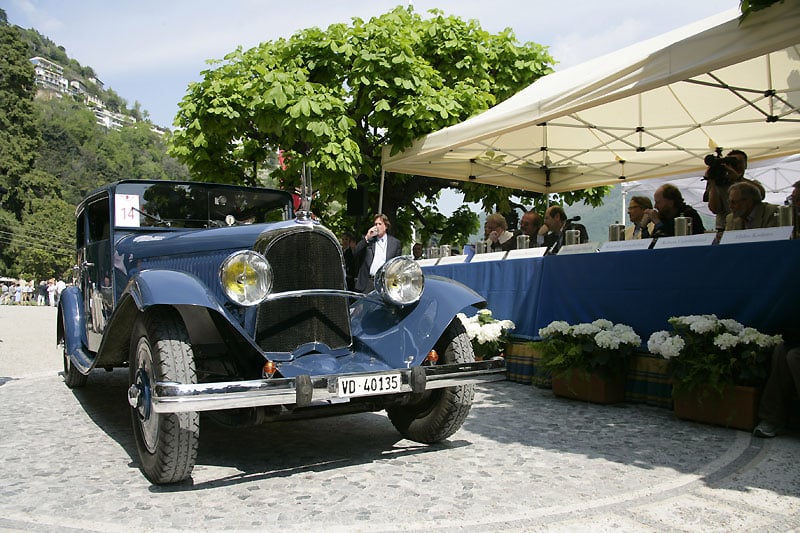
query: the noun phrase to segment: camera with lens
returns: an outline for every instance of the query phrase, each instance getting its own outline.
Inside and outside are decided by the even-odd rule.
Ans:
[[[714,182],[721,186],[725,186],[730,184],[734,181],[728,177],[728,169],[725,167],[726,165],[733,168],[737,168],[739,161],[736,157],[731,156],[725,157],[721,157],[715,154],[710,154],[704,157],[704,164],[708,167],[708,171],[706,174],[706,179]]]

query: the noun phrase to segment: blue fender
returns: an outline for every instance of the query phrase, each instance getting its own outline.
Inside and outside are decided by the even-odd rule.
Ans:
[[[212,308],[224,313],[224,309],[202,281],[190,274],[184,272],[169,270],[143,270],[130,279],[124,292],[131,296],[140,310],[156,305],[164,304],[175,305],[195,305]]]
[[[94,360],[94,355],[87,351],[88,341],[86,337],[86,323],[81,290],[75,286],[68,286],[62,291],[59,302],[57,329],[57,342],[63,339],[65,352],[71,359],[74,367],[85,375],[91,370]]]
[[[395,368],[409,365],[408,357],[414,357],[411,366],[420,364],[458,313],[468,307],[485,307],[486,303],[483,297],[471,289],[453,280],[438,276],[426,276],[423,294],[418,304],[404,308],[396,308],[386,304],[382,305],[368,300],[361,300],[355,304],[351,316],[351,323],[354,340],[362,346],[355,346],[357,350],[370,352]]]
[[[246,340],[256,349],[261,350],[241,326],[237,318],[231,315],[202,281],[195,276],[184,272],[168,270],[144,270],[131,278],[123,294],[123,298],[130,296],[140,311],[155,305],[168,305],[177,309],[184,317],[184,321],[189,331],[190,336],[194,337],[193,327],[200,323],[203,328],[207,323],[192,313],[191,309],[200,307],[213,310],[226,317],[228,321],[240,334],[242,338]]]

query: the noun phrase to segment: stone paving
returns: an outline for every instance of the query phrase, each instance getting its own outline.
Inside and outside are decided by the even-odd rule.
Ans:
[[[800,434],[768,440],[756,439],[746,432],[676,420],[670,410],[642,405],[602,406],[554,398],[549,391],[506,381],[479,388],[475,406],[461,431],[440,445],[428,446],[401,439],[382,412],[325,419],[269,424],[247,429],[226,429],[203,416],[199,454],[192,482],[170,487],[153,486],[139,473],[126,400],[127,371],[93,372],[85,389],[70,391],[59,374],[61,362],[54,345],[55,309],[0,307],[0,531],[469,531],[800,531]]]

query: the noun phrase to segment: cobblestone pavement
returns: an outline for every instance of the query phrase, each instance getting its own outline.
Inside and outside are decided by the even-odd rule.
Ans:
[[[462,429],[442,445],[428,446],[401,439],[382,412],[267,425],[246,429],[227,429],[203,418],[199,454],[192,482],[170,487],[153,486],[139,473],[125,396],[127,372],[94,372],[85,388],[71,391],[58,373],[62,364],[54,345],[55,309],[1,306],[0,321],[0,531],[195,531],[199,530],[350,531],[756,531],[800,531],[800,437],[797,433],[771,440],[755,439],[745,432],[676,420],[669,410],[641,405],[601,406],[554,398],[550,391],[505,381],[480,388],[471,413]]]

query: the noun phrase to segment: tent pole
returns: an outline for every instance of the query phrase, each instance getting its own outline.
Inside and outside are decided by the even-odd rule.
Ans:
[[[626,223],[626,209],[627,201],[626,199],[627,195],[627,191],[621,183],[620,186],[622,189],[622,196],[621,194],[622,202],[622,209],[621,220],[623,225],[627,224]]]
[[[381,178],[379,196],[379,201],[377,213],[383,213],[383,207],[382,209],[383,202],[383,198],[385,178],[385,171],[383,168],[381,171]]]

